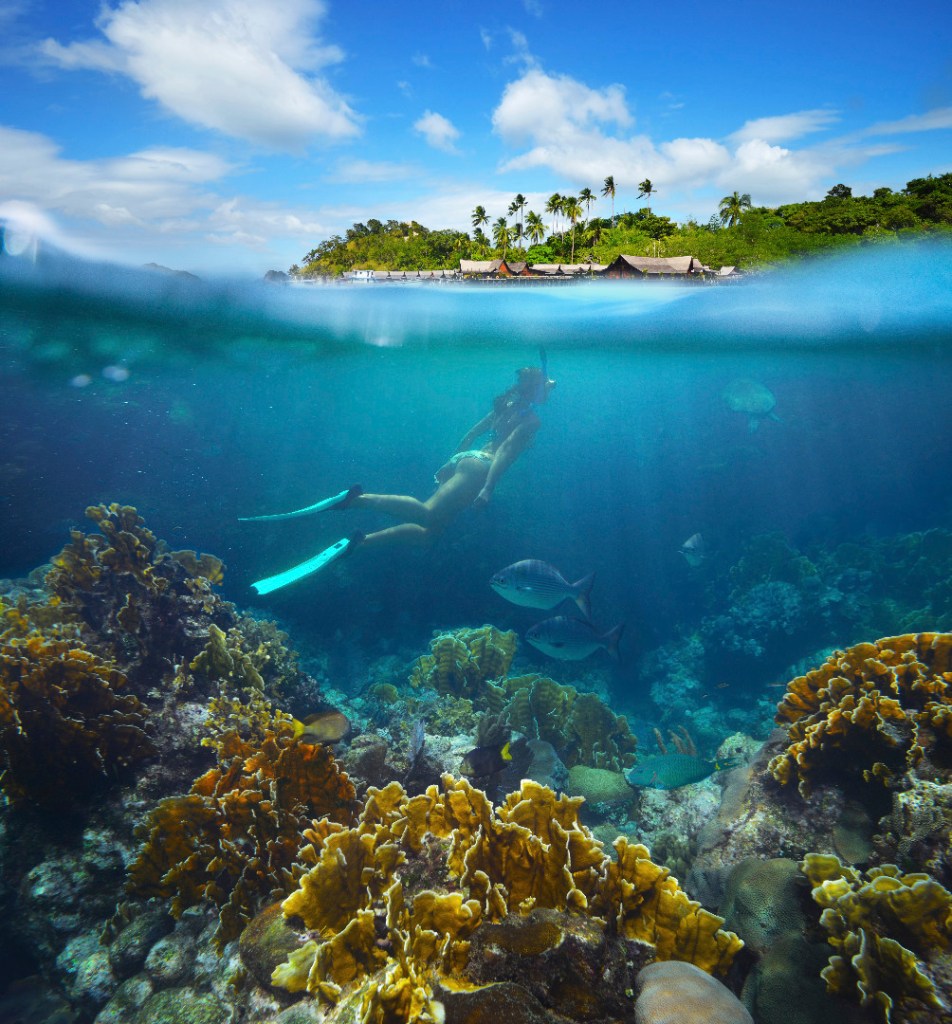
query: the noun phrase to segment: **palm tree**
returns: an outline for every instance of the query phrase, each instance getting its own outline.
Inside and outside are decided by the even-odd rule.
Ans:
[[[555,218],[554,223],[553,230],[558,230],[558,217],[563,211],[563,206],[564,198],[558,193],[553,193],[549,198],[546,204],[545,212],[549,214]]]
[[[602,192],[602,196],[610,196],[612,207],[612,227],[615,227],[614,203],[616,191],[616,185],[613,176],[610,175],[604,179]]]
[[[493,224],[493,237],[496,247],[503,249],[502,258],[505,259],[508,246],[511,239],[509,227],[505,217],[500,216]]]
[[[719,213],[720,221],[728,227],[732,227],[740,221],[744,213],[750,210],[752,205],[750,194],[740,194],[736,191],[731,194],[722,198],[719,204]]]
[[[536,243],[540,242],[545,238],[546,232],[545,225],[540,215],[533,211],[529,211],[526,220],[526,235],[531,243]]]
[[[572,225],[572,236],[571,257],[570,262],[574,264],[575,228],[577,220],[581,217],[583,212],[581,206],[577,197],[571,196],[563,197],[563,207],[562,212],[570,221]]]
[[[474,231],[479,231],[482,226],[489,223],[489,219],[485,208],[481,205],[477,205],[472,214],[472,218],[471,219]]]
[[[651,180],[646,178],[638,186],[640,190],[638,198],[647,198],[650,211],[650,196],[658,191],[653,187]]]
[[[527,204],[526,198],[520,193],[515,196],[509,207],[508,212],[510,216],[518,216],[521,220],[521,212]]]
[[[581,189],[578,197],[579,201],[585,208],[586,218],[589,214],[591,204],[596,201],[596,197],[588,187]]]

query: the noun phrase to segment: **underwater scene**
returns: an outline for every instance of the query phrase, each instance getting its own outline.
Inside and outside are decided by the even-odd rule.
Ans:
[[[0,250],[0,1022],[4,1024],[403,1024],[529,1024],[603,1021],[786,1024],[948,1021],[952,1000],[952,247],[925,244],[870,248],[751,276],[740,283],[690,286],[599,281],[554,287],[236,282],[81,261],[40,245]]]

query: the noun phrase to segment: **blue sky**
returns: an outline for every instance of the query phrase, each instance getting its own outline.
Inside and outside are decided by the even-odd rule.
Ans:
[[[53,0],[0,0],[0,216],[31,223],[77,252],[134,264],[152,261],[191,270],[252,272],[286,268],[321,240],[371,216],[470,230],[471,211],[480,203],[495,220],[520,192],[539,213],[551,192],[599,191],[608,174],[617,182],[616,211],[640,208],[636,184],[648,176],[657,189],[652,208],[677,220],[710,218],[720,197],[737,189],[763,205],[821,197],[840,181],[858,193],[952,170],[952,20],[946,0],[925,0],[912,7],[876,0],[859,5],[843,0],[657,4],[520,0],[494,5],[446,0],[403,3],[344,0]],[[592,213],[609,216],[609,202],[601,198]]]

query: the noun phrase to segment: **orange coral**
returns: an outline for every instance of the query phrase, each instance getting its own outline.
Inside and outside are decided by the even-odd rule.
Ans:
[[[314,865],[283,904],[285,915],[301,919],[311,937],[273,973],[273,983],[294,992],[305,991],[354,1008],[364,1020],[390,1021],[440,1019],[434,993],[439,985],[458,991],[478,987],[468,975],[470,939],[484,922],[521,919],[541,907],[569,914],[586,913],[586,920],[610,934],[654,943],[658,957],[690,960],[709,970],[725,971],[742,943],[734,934],[720,930],[721,920],[687,898],[665,869],[652,864],[645,848],[616,844],[618,858],[613,862],[578,819],[580,799],[561,796],[529,780],[494,810],[485,795],[467,782],[444,775],[442,791],[432,785],[425,794],[408,798],[398,783],[370,791],[355,828],[341,830],[316,828],[306,833],[312,844],[302,857]]]
[[[115,772],[154,754],[154,748],[146,730],[147,711],[134,696],[118,692],[126,685],[126,677],[113,663],[104,660],[72,638],[48,638],[35,631],[20,637],[10,635],[16,629],[9,629],[0,643],[0,744],[4,765],[2,787],[12,801],[66,806],[104,786]]]
[[[263,900],[281,898],[293,887],[293,867],[300,851],[302,833],[311,819],[325,815],[345,823],[351,820],[355,792],[352,784],[337,764],[329,748],[294,741],[285,722],[281,719],[257,746],[230,730],[215,741],[219,763],[195,781],[188,796],[164,799],[150,815],[144,831],[147,838],[131,868],[126,888],[130,894],[169,898],[174,916],[205,899],[221,908],[215,941],[219,946],[237,936]]]
[[[835,953],[821,973],[830,991],[855,998],[886,1024],[897,1006],[914,1013],[922,1004],[945,1009],[934,982],[942,976],[942,969],[934,970],[929,961],[952,945],[952,894],[928,875],[920,873],[904,874],[891,863],[870,869],[865,876],[831,856],[808,853],[800,866],[811,883],[813,900],[823,909],[821,920]]]
[[[952,633],[920,633],[882,639],[833,653],[820,667],[792,680],[778,708],[777,723],[788,725],[789,747],[770,762],[770,771],[783,785],[797,779],[803,796],[810,792],[811,778],[822,765],[833,765],[842,770],[861,767],[867,781],[877,778],[888,781],[896,768],[915,766],[929,749],[932,755],[952,737]]]

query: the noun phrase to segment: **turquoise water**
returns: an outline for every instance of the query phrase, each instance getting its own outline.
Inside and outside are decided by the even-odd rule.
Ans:
[[[22,576],[57,552],[88,504],[115,501],[136,505],[154,532],[172,545],[213,552],[226,560],[225,596],[280,619],[304,648],[334,651],[350,676],[380,653],[420,651],[433,630],[488,622],[525,632],[535,612],[507,604],[487,586],[492,572],[521,558],[542,558],[573,578],[595,570],[594,617],[601,627],[626,623],[620,664],[592,659],[620,696],[638,695],[641,658],[714,612],[716,582],[756,536],[779,530],[792,546],[827,545],[952,526],[949,444],[952,410],[947,384],[952,353],[952,265],[949,248],[922,245],[873,250],[762,275],[740,285],[685,288],[609,282],[514,292],[462,286],[295,286],[194,280],[83,263],[57,255],[0,259],[0,440],[1,576]],[[256,599],[249,584],[304,559],[345,534],[387,524],[374,513],[356,510],[282,523],[239,523],[237,517],[299,508],[358,481],[368,490],[429,495],[434,473],[521,365],[536,363],[542,345],[557,383],[535,444],[508,473],[488,510],[466,510],[433,550],[395,550],[352,558],[284,591]],[[753,378],[776,396],[775,414],[750,431],[748,417],[729,408],[722,393],[736,378]],[[827,644],[863,638],[822,635],[787,645],[740,684],[757,689],[789,662]],[[678,552],[682,542],[700,531],[710,556],[697,573]]]

